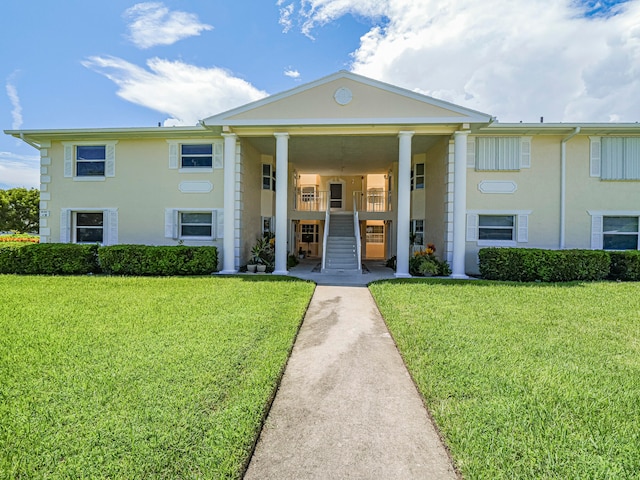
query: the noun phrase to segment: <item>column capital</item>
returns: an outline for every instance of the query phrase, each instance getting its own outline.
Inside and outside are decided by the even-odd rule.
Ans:
[[[415,131],[399,131],[398,133],[398,137],[412,137],[415,133]]]
[[[461,131],[456,131],[454,132],[454,136],[467,136],[471,133],[470,130],[459,130]]]
[[[274,135],[277,138],[289,138],[289,133],[287,132],[274,132],[273,136]]]
[[[237,138],[237,134],[235,133],[221,133],[221,136],[225,138]]]

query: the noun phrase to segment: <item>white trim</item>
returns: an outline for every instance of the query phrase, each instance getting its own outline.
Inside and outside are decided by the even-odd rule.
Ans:
[[[592,216],[629,216],[633,217],[636,216],[640,217],[640,210],[587,210],[587,213]]]
[[[64,148],[64,166],[63,175],[67,178],[73,178],[74,181],[104,181],[106,177],[115,177],[116,152],[115,145],[119,143],[119,140],[102,140],[98,139],[93,141],[61,141]],[[105,176],[78,176],[76,170],[75,146],[105,146]]]
[[[520,169],[526,169],[531,167],[532,147],[532,136],[524,136],[520,138],[520,151],[521,155],[520,162]]]
[[[469,135],[467,139],[467,168],[475,168],[476,160],[476,137]]]
[[[106,176],[73,176],[72,180],[75,182],[102,182],[106,180]]]
[[[603,249],[603,215],[593,215],[591,221],[591,249],[598,250]]]
[[[213,168],[209,167],[189,167],[185,168],[179,168],[178,171],[180,173],[188,173],[186,174],[195,173],[213,173]]]
[[[495,240],[478,240],[477,245],[481,247],[517,247],[517,241]]]
[[[590,144],[590,176],[599,178],[601,175],[601,137],[597,136],[589,136]]]
[[[213,184],[208,181],[182,181],[179,185],[180,192],[185,193],[210,193],[213,189]]]
[[[478,185],[478,189],[481,193],[486,194],[512,194],[516,192],[518,187],[516,181],[508,181],[486,180],[482,180]]]
[[[485,210],[470,209],[467,210],[467,214],[471,213],[475,214],[484,215],[530,215],[532,212],[532,210],[493,210],[489,209]]]
[[[178,169],[180,173],[212,173],[214,169],[219,169],[223,168],[224,140],[216,137],[201,139],[202,138],[194,139],[187,138],[171,139],[165,139],[169,147],[169,169]],[[201,167],[185,168],[181,166],[180,161],[181,156],[180,145],[184,144],[189,145],[212,145],[212,167]]]

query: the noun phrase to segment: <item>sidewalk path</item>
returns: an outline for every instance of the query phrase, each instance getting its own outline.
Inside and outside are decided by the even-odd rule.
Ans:
[[[364,287],[317,286],[281,383],[244,480],[287,479],[457,479],[450,460],[430,420],[419,395],[399,355],[368,289]]]

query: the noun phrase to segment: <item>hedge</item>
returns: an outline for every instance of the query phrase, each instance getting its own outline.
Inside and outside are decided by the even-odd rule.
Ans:
[[[134,245],[117,245],[113,246],[101,247],[98,251],[99,264],[104,273],[118,275],[163,276],[186,275],[206,275],[217,271],[218,260],[217,255],[217,248],[212,246],[156,246]]]
[[[640,281],[640,251],[618,251],[609,253],[611,261],[609,279],[621,281]]]
[[[217,247],[212,247],[122,245],[102,247],[96,244],[52,244],[0,245],[0,274],[76,275],[94,273],[104,273],[118,275],[155,275],[159,276],[188,275],[207,275],[217,271]]]
[[[68,275],[95,273],[99,272],[97,257],[98,245],[78,244],[24,244],[26,245],[3,246],[0,250],[0,273],[23,274]]]
[[[583,281],[591,281],[602,280],[608,277],[610,272],[610,253],[602,250],[554,250],[511,248],[492,248],[482,248],[479,252],[479,267],[482,278],[490,280],[529,282],[535,281],[550,282]]]

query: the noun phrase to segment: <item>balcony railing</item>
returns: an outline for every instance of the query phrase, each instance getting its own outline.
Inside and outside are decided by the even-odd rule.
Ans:
[[[295,210],[299,211],[320,212],[324,212],[327,208],[327,200],[329,196],[327,191],[322,191],[304,192],[299,188],[296,193],[295,202]]]
[[[358,191],[354,192],[354,204],[357,210],[363,212],[391,212],[391,192],[372,190],[366,192]]]

